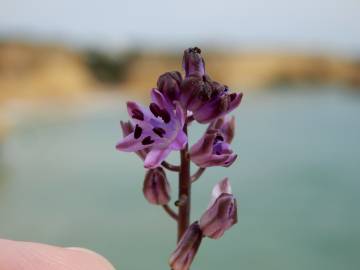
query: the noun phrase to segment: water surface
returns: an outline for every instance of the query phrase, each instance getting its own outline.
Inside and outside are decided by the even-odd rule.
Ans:
[[[240,154],[239,162],[227,169],[211,167],[193,187],[194,206],[192,219],[197,219],[208,203],[211,187],[224,176],[229,176],[235,193],[240,202],[239,223],[219,241],[205,239],[192,269],[252,269],[297,270],[310,269],[319,270],[358,269],[360,262],[358,254],[360,249],[360,180],[360,97],[335,89],[297,90],[247,94],[242,105],[236,114],[238,130],[233,148]],[[144,172],[137,156],[115,152],[114,146],[120,135],[119,120],[127,116],[120,100],[102,109],[74,115],[68,113],[62,117],[49,115],[28,120],[13,132],[3,146],[0,164],[0,237],[42,242],[67,246],[85,246],[103,254],[119,269],[143,270],[148,269],[167,269],[168,256],[174,248],[175,234],[175,224],[159,208],[147,204],[141,191]],[[199,137],[201,129],[194,125],[191,136],[192,141]],[[175,191],[177,181],[174,174],[169,173],[169,177]]]

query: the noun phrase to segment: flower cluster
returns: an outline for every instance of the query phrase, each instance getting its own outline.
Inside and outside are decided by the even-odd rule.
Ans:
[[[146,199],[151,204],[160,205],[180,224],[186,224],[186,230],[180,231],[179,240],[176,250],[172,253],[169,263],[173,270],[188,270],[204,236],[217,240],[233,225],[237,222],[237,209],[236,200],[231,191],[230,183],[227,178],[218,183],[213,189],[210,205],[198,220],[189,225],[189,213],[179,210],[179,214],[175,213],[168,205],[171,199],[170,194],[170,185],[163,167],[180,173],[180,185],[186,186],[184,195],[180,193],[176,205],[180,208],[191,203],[186,193],[190,188],[192,183],[198,179],[206,168],[216,166],[228,167],[233,164],[238,155],[231,149],[231,143],[234,137],[235,129],[235,118],[227,115],[231,111],[238,107],[242,98],[242,93],[231,92],[227,86],[211,79],[205,69],[205,62],[198,47],[185,49],[182,64],[185,74],[184,78],[179,71],[165,72],[158,79],[156,88],[151,90],[151,103],[146,107],[142,106],[135,102],[127,102],[127,110],[131,119],[127,122],[121,122],[123,137],[116,146],[119,151],[134,152],[144,161],[144,166],[147,170],[143,185],[143,192]],[[199,123],[209,125],[199,140],[189,147],[187,132],[187,125],[194,120]],[[169,164],[165,160],[172,151],[181,151],[183,157],[179,166]],[[190,160],[199,167],[198,172],[190,177]]]

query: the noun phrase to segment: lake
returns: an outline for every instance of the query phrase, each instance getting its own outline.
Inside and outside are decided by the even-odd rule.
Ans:
[[[250,93],[246,93],[242,104],[236,113],[238,129],[233,148],[239,155],[237,162],[229,168],[209,168],[201,179],[193,185],[193,207],[192,220],[197,219],[208,204],[212,186],[225,176],[229,177],[239,202],[239,222],[219,240],[204,239],[192,269],[300,270],[309,269],[320,270],[359,269],[360,263],[360,96],[336,86],[326,87],[309,87]],[[14,130],[2,147],[0,162],[0,237],[59,245],[88,247],[104,255],[119,269],[143,270],[148,269],[168,269],[167,261],[175,246],[175,223],[166,216],[162,209],[147,203],[142,195],[143,167],[136,155],[116,152],[114,147],[120,136],[119,119],[127,119],[123,97],[104,105],[69,111],[65,108],[57,108],[57,113],[47,112],[35,117],[28,117]],[[192,142],[200,136],[203,128],[193,123],[190,138]],[[174,173],[167,174],[175,192],[177,180]],[[173,155],[171,159],[175,163],[178,157]]]

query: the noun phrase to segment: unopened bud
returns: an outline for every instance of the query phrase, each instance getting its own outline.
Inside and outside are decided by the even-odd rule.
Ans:
[[[169,264],[172,270],[188,270],[196,254],[201,243],[202,237],[202,233],[199,226],[198,222],[195,222],[189,226],[183,235],[179,242],[175,251],[171,255],[169,262]]]
[[[185,71],[186,75],[186,77],[193,76],[202,77],[205,73],[205,64],[203,59],[201,55],[201,51],[199,48],[195,47],[194,48],[190,48],[184,51],[183,62],[183,67]]]
[[[180,92],[180,86],[182,81],[182,77],[180,73],[176,71],[172,71],[174,72],[167,72],[161,75],[158,80],[157,83],[157,87],[160,92],[167,98],[171,101],[177,100],[179,98]]]
[[[170,200],[170,186],[167,180],[166,175],[163,169],[159,167],[159,168],[152,169],[148,170],[145,176],[143,187],[143,193],[145,197],[149,203],[159,205],[163,205],[167,204]]]
[[[217,239],[221,237],[224,233],[227,230],[233,225],[237,223],[237,211],[236,200],[232,194],[223,193],[219,196],[215,202],[203,215],[200,220],[200,226],[202,231],[204,235],[210,238]]]
[[[231,189],[229,181],[226,179],[224,179],[215,186],[212,193],[212,197],[211,202],[209,207],[202,216],[200,220],[200,227],[204,235],[210,238],[217,239],[221,237],[224,233],[227,230],[233,225],[237,223],[237,208],[236,201],[235,197],[231,193]]]

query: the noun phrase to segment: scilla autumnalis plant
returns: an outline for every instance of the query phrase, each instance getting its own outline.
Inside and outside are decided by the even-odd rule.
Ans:
[[[195,47],[185,50],[182,63],[185,74],[184,79],[180,72],[175,71],[162,74],[157,81],[157,88],[151,89],[151,102],[148,107],[144,107],[135,102],[127,102],[127,108],[131,121],[121,123],[124,138],[115,146],[119,151],[134,152],[144,161],[144,166],[147,170],[143,186],[143,193],[149,203],[162,206],[168,215],[177,222],[177,247],[170,256],[169,264],[172,270],[188,270],[204,237],[218,239],[233,225],[237,222],[237,207],[236,200],[232,193],[229,180],[225,178],[213,187],[209,206],[198,220],[190,224],[191,198],[191,185],[200,178],[207,167],[218,166],[228,167],[233,164],[237,157],[231,148],[231,142],[234,136],[235,126],[235,118],[227,114],[239,106],[242,98],[242,93],[233,93],[224,85],[211,79],[205,70],[205,63],[199,48]],[[179,211],[175,211],[169,206],[170,198],[170,186],[165,170],[173,171],[179,173],[179,184],[178,197],[175,204]],[[190,147],[187,136],[189,124],[194,121],[208,126],[201,138]],[[172,165],[165,160],[172,151],[180,151],[180,165]],[[190,162],[194,163],[198,168],[194,175],[190,174]]]

